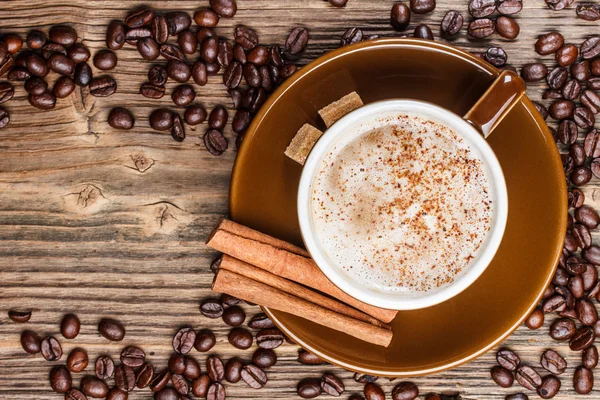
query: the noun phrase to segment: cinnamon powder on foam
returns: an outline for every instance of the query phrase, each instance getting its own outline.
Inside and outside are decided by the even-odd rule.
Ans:
[[[451,283],[477,253],[490,228],[492,209],[489,184],[481,161],[466,142],[450,128],[417,116],[403,115],[386,120],[384,125],[364,133],[344,145],[332,149],[324,158],[313,185],[312,205],[314,226],[319,240],[331,260],[347,274],[368,286],[385,291],[425,292]]]

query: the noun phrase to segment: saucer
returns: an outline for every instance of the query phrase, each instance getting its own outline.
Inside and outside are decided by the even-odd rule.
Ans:
[[[530,100],[525,95],[487,140],[498,158],[505,176],[508,192],[508,218],[505,233],[496,255],[486,270],[469,288],[446,302],[420,310],[400,311],[392,323],[394,337],[389,347],[385,348],[367,343],[307,320],[274,310],[264,309],[279,328],[301,346],[329,362],[350,370],[379,376],[400,377],[428,374],[454,367],[483,353],[504,339],[517,328],[536,305],[552,278],[564,241],[567,205],[566,186],[559,154],[549,131]],[[234,221],[302,246],[296,211],[297,190],[302,167],[284,155],[285,149],[299,128],[306,122],[325,130],[316,111],[354,90],[359,93],[365,104],[389,98],[408,98],[429,101],[463,116],[498,75],[498,70],[468,53],[440,43],[411,39],[379,39],[341,48],[323,56],[301,69],[273,93],[254,119],[240,148],[234,168],[230,191],[230,216]]]

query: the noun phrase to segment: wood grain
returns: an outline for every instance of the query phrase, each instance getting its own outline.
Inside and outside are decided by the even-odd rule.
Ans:
[[[8,128],[0,131],[0,353],[0,399],[57,399],[46,379],[51,365],[38,356],[26,356],[19,345],[19,333],[25,328],[56,335],[62,314],[75,311],[83,323],[81,336],[71,341],[62,340],[65,352],[79,346],[87,348],[93,361],[101,352],[117,356],[124,345],[135,343],[143,347],[154,364],[163,366],[171,352],[171,336],[182,325],[214,329],[219,342],[213,351],[227,359],[236,353],[249,360],[253,350],[235,351],[226,341],[228,329],[221,323],[202,317],[198,311],[199,300],[211,295],[209,264],[214,255],[202,242],[227,210],[228,183],[236,152],[230,149],[218,159],[208,154],[199,139],[206,125],[186,129],[188,137],[182,144],[149,129],[147,117],[154,107],[171,106],[169,97],[152,101],[136,94],[150,66],[129,46],[118,52],[119,62],[113,74],[119,83],[118,93],[108,98],[94,98],[84,89],[59,102],[55,110],[42,113],[28,105],[25,92],[20,84],[14,100],[6,104],[12,120]],[[298,61],[299,66],[338,46],[340,36],[347,27],[359,26],[369,34],[395,36],[389,25],[390,0],[351,0],[345,9],[334,9],[322,0],[271,1],[265,0],[238,0],[239,10],[234,19],[221,21],[217,30],[220,35],[231,38],[234,25],[246,24],[256,28],[263,43],[283,43],[288,31],[297,24],[310,28],[309,47]],[[92,53],[103,48],[106,25],[113,19],[120,19],[140,1],[60,0],[37,2],[18,0],[0,2],[0,33],[13,32],[23,35],[32,28],[47,31],[52,24],[72,24]],[[509,42],[494,34],[489,40],[472,41],[463,29],[453,44],[476,52],[498,44],[507,50],[510,63],[515,66],[541,60],[552,66],[552,56],[540,58],[532,48],[538,34],[560,27],[568,43],[578,43],[599,30],[600,24],[575,19],[574,6],[560,12],[549,11],[542,0],[526,0],[524,10],[516,16],[522,31],[517,41]],[[257,393],[242,383],[226,386],[228,398],[261,398],[296,399],[295,385],[303,376],[319,376],[326,369],[345,379],[346,396],[363,388],[351,379],[352,374],[335,367],[303,367],[296,362],[297,346],[286,344],[277,350],[279,361],[269,372],[269,384]],[[520,388],[500,389],[489,380],[489,368],[495,364],[493,351],[470,363],[445,373],[414,379],[423,392],[460,391],[466,399],[501,399]],[[547,337],[548,322],[536,333],[521,327],[503,344],[517,350],[525,363],[538,366],[540,353],[551,345],[567,358],[570,368],[562,375],[563,389],[557,399],[579,398],[570,387],[574,368],[580,363],[579,355]],[[126,323],[127,336],[121,344],[111,344],[97,334],[95,326],[102,316],[112,316]],[[439,22],[448,9],[458,9],[467,17],[467,1],[439,0],[437,8],[431,15],[413,17],[408,33],[422,21],[432,25],[437,40]],[[232,109],[220,76],[212,76],[206,86],[198,89],[199,99],[208,109],[219,103]],[[136,128],[128,132],[113,131],[105,122],[110,107],[125,105],[136,115]],[[182,9],[191,13],[209,2],[205,1],[145,1],[158,10]],[[33,318],[27,325],[16,325],[7,319],[7,309],[33,309]],[[589,205],[600,206],[599,181],[594,178],[584,189]],[[543,84],[530,85],[529,96],[539,101]],[[132,392],[130,399],[150,398],[148,390]],[[394,384],[380,378],[388,396]],[[258,312],[258,308],[245,306],[248,315]],[[233,135],[228,126],[225,134],[232,144]],[[597,389],[587,399],[600,399]],[[194,354],[203,363],[206,355]]]

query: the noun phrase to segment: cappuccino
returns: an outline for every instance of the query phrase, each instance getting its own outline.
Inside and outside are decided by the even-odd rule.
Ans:
[[[310,207],[316,236],[330,261],[351,278],[374,290],[386,292],[428,292],[452,283],[476,255],[490,230],[493,208],[489,183],[482,160],[465,140],[448,126],[411,114],[381,117],[376,123],[362,126],[333,145],[323,158],[313,182]]]

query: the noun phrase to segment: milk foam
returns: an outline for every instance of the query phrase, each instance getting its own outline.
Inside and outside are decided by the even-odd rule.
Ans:
[[[464,139],[447,126],[413,115],[399,115],[349,141],[336,144],[323,159],[312,186],[311,206],[316,235],[328,257],[354,280],[381,291],[425,292],[451,283],[477,253],[490,228],[493,205],[489,195],[490,187],[482,162]]]

